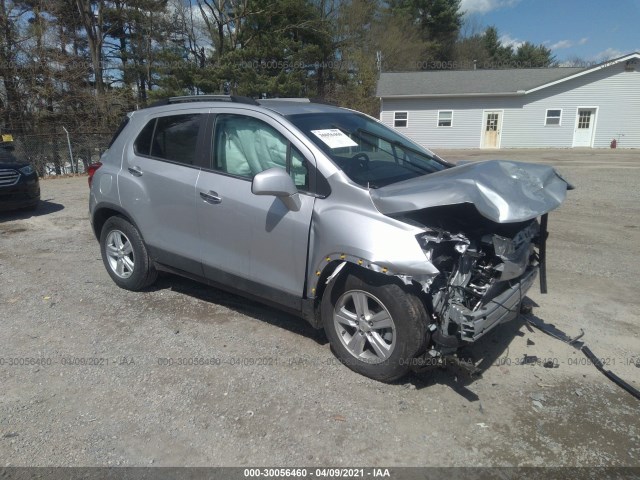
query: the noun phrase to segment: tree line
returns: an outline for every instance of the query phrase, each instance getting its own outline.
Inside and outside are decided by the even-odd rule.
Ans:
[[[503,45],[494,26],[465,32],[464,14],[457,0],[7,0],[0,0],[0,127],[15,134],[60,133],[61,125],[73,132],[112,131],[124,113],[166,96],[218,93],[262,97],[317,97],[376,115],[378,104],[374,94],[379,71],[523,67],[547,67],[555,61],[549,49],[526,42],[517,48]]]

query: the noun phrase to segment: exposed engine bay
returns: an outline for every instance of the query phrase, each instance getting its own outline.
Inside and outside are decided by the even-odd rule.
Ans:
[[[511,223],[496,223],[479,215],[473,205],[464,204],[452,206],[432,208],[410,213],[407,217],[412,221],[427,225],[426,231],[417,237],[428,261],[440,271],[427,288],[431,302],[433,341],[441,346],[455,348],[466,342],[474,341],[502,322],[513,319],[518,315],[522,299],[535,280],[540,260],[537,249],[541,239],[540,225],[537,219]]]

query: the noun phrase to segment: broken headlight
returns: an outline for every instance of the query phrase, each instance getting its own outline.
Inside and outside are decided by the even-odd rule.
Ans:
[[[496,235],[492,235],[492,242],[494,249],[496,255],[500,257],[508,257],[512,255],[515,251],[515,242],[511,239]]]

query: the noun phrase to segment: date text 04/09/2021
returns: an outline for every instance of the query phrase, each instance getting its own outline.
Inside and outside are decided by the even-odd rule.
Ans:
[[[389,469],[383,468],[372,468],[368,469],[362,468],[317,468],[313,469],[299,468],[248,468],[244,470],[244,478],[311,478],[315,477],[322,478],[363,478],[367,477],[380,478],[390,478],[391,476]]]

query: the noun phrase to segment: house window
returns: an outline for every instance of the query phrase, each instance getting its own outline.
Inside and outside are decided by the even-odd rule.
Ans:
[[[399,128],[403,128],[408,126],[408,112],[395,112],[394,115],[394,127]]]
[[[561,118],[562,110],[560,109],[547,109],[546,112],[545,126],[560,125],[561,123]]]
[[[451,127],[452,125],[452,120],[453,112],[451,111],[439,111],[438,114],[438,127]]]

